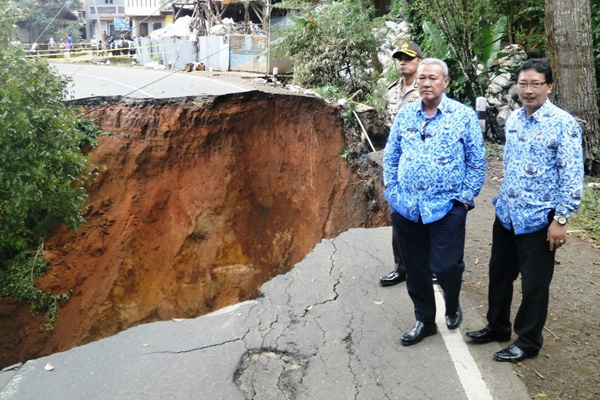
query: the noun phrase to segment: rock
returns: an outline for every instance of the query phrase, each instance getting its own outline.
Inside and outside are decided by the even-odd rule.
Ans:
[[[499,126],[504,126],[508,117],[511,113],[513,110],[508,106],[504,106],[499,108],[498,113],[496,120]]]
[[[506,89],[510,87],[515,82],[511,81],[511,74],[509,73],[502,73],[492,79],[492,83],[498,85],[503,89]]]
[[[502,92],[503,91],[503,87],[501,85],[494,83],[490,83],[488,86],[487,91],[490,95],[494,95]]]
[[[384,147],[389,132],[385,125],[383,120],[374,108],[363,104],[358,104],[354,107],[356,112],[359,116],[363,125],[366,130],[369,137],[376,149]]]
[[[515,44],[505,46],[500,53],[507,55],[494,61],[489,72],[490,77],[486,93],[486,99],[488,106],[488,121],[490,121],[486,128],[486,137],[495,141],[504,141],[504,125],[511,112],[519,107],[516,84],[516,71],[523,61],[528,58],[522,46]]]
[[[491,96],[486,98],[488,107],[492,107],[497,108],[503,105],[504,103],[501,99],[501,98],[495,96],[493,97]]]
[[[368,153],[370,152],[370,148],[367,144],[363,143],[358,143],[355,150],[357,154],[363,154]]]

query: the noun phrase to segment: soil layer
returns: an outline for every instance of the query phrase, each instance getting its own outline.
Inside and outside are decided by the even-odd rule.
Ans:
[[[256,297],[261,284],[299,262],[324,237],[332,237],[351,227],[387,224],[388,211],[381,197],[377,179],[357,173],[340,154],[350,145],[344,135],[340,110],[312,97],[251,92],[226,96],[154,101],[126,101],[99,99],[83,102],[87,116],[94,119],[105,132],[93,154],[92,161],[97,167],[97,174],[89,189],[90,197],[83,227],[74,232],[61,228],[45,243],[45,258],[51,265],[50,272],[36,281],[37,287],[51,293],[73,292],[70,300],[62,307],[52,332],[41,331],[42,315],[31,317],[27,305],[4,298],[0,304],[0,365],[4,366],[60,351],[114,334],[137,324],[177,317],[186,318],[198,316],[233,303]]]

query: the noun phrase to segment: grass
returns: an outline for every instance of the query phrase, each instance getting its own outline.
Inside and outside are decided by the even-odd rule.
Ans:
[[[596,243],[600,242],[600,188],[591,187],[590,183],[595,183],[599,185],[600,179],[596,178],[586,177],[586,181],[581,204],[578,212],[573,215],[569,224],[571,230],[576,230],[578,235],[590,239]]]

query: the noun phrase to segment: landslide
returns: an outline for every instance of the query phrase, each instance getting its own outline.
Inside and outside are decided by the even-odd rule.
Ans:
[[[365,156],[351,164],[339,155],[355,145],[354,136],[345,133],[340,110],[314,97],[255,92],[232,95],[161,100],[130,100],[99,98],[79,102],[88,118],[93,118],[104,132],[91,156],[98,173],[89,188],[89,201],[84,225],[75,232],[60,227],[45,243],[45,258],[51,266],[48,274],[35,281],[38,287],[50,293],[73,292],[69,301],[63,305],[52,332],[42,331],[43,315],[31,316],[27,305],[9,298],[0,299],[0,367],[34,358],[109,336],[134,325],[163,319],[194,317],[231,304],[256,297],[261,284],[299,262],[323,237],[332,237],[349,228],[386,225],[388,214],[385,201],[380,196],[380,170],[370,165]]]

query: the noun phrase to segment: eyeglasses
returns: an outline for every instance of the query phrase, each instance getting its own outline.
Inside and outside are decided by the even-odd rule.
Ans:
[[[548,82],[542,82],[536,81],[532,82],[528,82],[519,81],[517,84],[518,88],[522,89],[526,89],[529,85],[530,86],[534,89],[538,89],[542,87],[542,85],[546,84]]]

